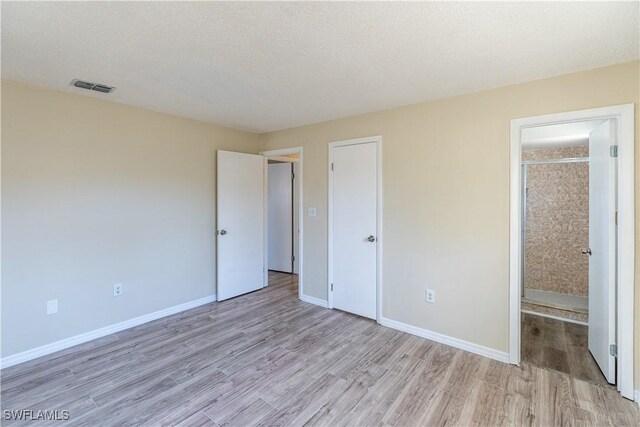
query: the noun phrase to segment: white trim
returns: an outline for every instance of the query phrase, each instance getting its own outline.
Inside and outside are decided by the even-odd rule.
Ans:
[[[263,156],[263,288],[268,286],[269,282],[268,267],[268,249],[269,245],[268,234],[269,229],[268,224],[268,158]]]
[[[521,129],[529,127],[587,120],[614,118],[617,124],[618,164],[618,221],[617,264],[618,278],[617,289],[618,293],[617,304],[617,343],[618,347],[617,370],[617,386],[622,395],[630,399],[634,398],[634,292],[635,234],[634,187],[635,183],[634,168],[634,140],[635,104],[630,104],[620,105],[516,119],[511,120],[510,145],[510,250],[509,359],[512,364],[520,364],[520,303],[521,299],[520,266],[521,189],[520,185]]]
[[[265,157],[265,163],[269,158],[291,154],[299,154],[297,161],[297,173],[294,179],[298,179],[298,226],[299,230],[298,237],[298,298],[306,302],[305,298],[314,298],[304,295],[304,265],[303,246],[304,238],[304,210],[303,169],[303,147],[294,147],[292,148],[280,149],[260,152],[259,154]],[[266,271],[268,267],[268,246],[265,249],[265,273],[268,281],[268,271]],[[268,227],[265,226],[265,241],[268,245]],[[265,210],[265,221],[267,221],[267,210]],[[326,307],[326,301],[324,306]]]
[[[505,363],[509,363],[509,353],[484,346],[459,339],[435,332],[410,325],[382,317],[379,323],[384,326],[414,335],[440,343],[466,351],[496,360]]]
[[[640,390],[635,390],[634,395],[635,399],[634,400],[640,407]]]
[[[319,298],[313,297],[306,295],[302,295],[300,298],[302,301],[316,305],[324,308],[328,308],[328,304],[327,301]]]
[[[328,254],[327,307],[333,309],[333,293],[331,290],[331,284],[333,280],[333,193],[334,181],[331,166],[333,162],[334,154],[334,148],[342,146],[370,143],[375,143],[377,150],[377,164],[376,183],[377,189],[376,226],[376,321],[380,324],[382,317],[382,265],[383,243],[383,217],[382,202],[383,198],[382,185],[382,135],[347,140],[330,142],[328,146],[328,245]]]
[[[48,344],[15,354],[5,357],[0,360],[0,367],[5,368],[25,362],[62,350],[96,339],[137,326],[155,320],[216,301],[216,295],[211,295],[185,303],[174,306],[127,320],[64,339]]]
[[[510,288],[509,299],[509,363],[520,365],[520,338],[522,286],[521,280],[522,268],[521,232],[522,224],[521,188],[522,184],[521,149],[521,128],[515,120],[511,120],[510,143],[510,256],[509,284]]]
[[[529,310],[521,310],[521,313],[524,313],[541,317],[544,317],[562,321],[581,325],[588,326],[587,322],[577,320],[549,314],[545,313],[541,313]]]

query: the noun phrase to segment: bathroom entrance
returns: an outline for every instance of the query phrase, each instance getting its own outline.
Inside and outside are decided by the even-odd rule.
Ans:
[[[522,131],[521,168],[522,180],[521,267],[522,360],[544,368],[554,369],[582,379],[602,384],[615,384],[615,358],[607,351],[602,351],[600,341],[614,339],[615,331],[615,252],[616,229],[607,225],[615,223],[616,199],[615,186],[616,157],[610,147],[615,146],[615,123],[612,118],[527,128]]]

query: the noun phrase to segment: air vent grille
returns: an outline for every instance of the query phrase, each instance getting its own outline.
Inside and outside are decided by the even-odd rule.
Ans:
[[[73,79],[70,84],[72,86],[84,89],[91,90],[103,93],[109,93],[116,89],[114,87],[103,84],[84,81],[77,79]]]

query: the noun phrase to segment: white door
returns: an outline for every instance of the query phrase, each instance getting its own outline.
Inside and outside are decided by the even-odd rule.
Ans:
[[[218,301],[230,298],[262,288],[264,283],[264,160],[263,156],[223,151],[217,151],[217,297]]]
[[[615,298],[616,286],[616,248],[615,209],[616,204],[615,159],[610,156],[610,145],[615,144],[614,126],[608,121],[590,133],[589,141],[589,243],[591,252],[589,260],[589,312],[588,347],[608,382],[615,383],[615,357],[610,355],[610,345],[615,343],[616,325],[615,321],[616,311]]]
[[[268,269],[290,273],[293,273],[293,218],[292,163],[273,163],[268,165]]]
[[[377,252],[377,142],[349,145],[332,146],[333,153],[332,190],[332,259],[333,307],[369,318],[376,318],[376,307],[377,299],[376,284],[377,270],[376,266]]]

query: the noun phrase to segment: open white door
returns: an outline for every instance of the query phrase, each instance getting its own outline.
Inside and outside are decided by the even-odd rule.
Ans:
[[[264,162],[263,156],[223,151],[217,151],[217,297],[218,301],[230,298],[262,288],[264,283]]]
[[[289,273],[293,273],[293,186],[292,179],[293,163],[270,163],[268,167],[268,269]]]
[[[591,253],[584,256],[589,256],[589,312],[588,347],[608,382],[614,384],[616,380],[615,357],[610,354],[610,345],[616,344],[616,285],[616,231],[615,220],[616,198],[616,169],[615,158],[610,156],[610,146],[615,143],[615,129],[609,120],[591,133],[589,139],[589,242]]]

